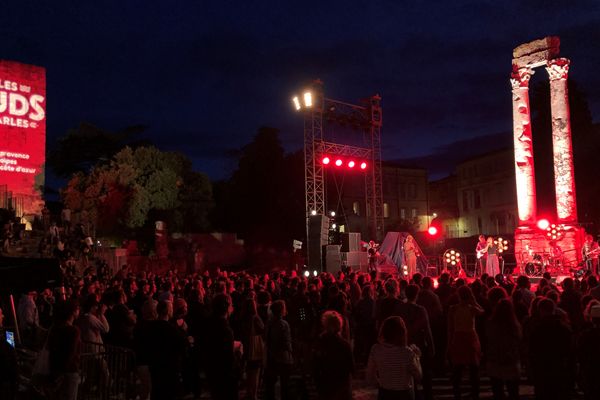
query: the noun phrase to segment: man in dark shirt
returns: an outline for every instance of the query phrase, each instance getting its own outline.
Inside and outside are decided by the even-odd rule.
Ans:
[[[560,319],[556,314],[556,306],[552,300],[546,298],[539,301],[538,308],[540,319],[532,331],[529,340],[529,364],[535,391],[536,399],[569,399],[573,388],[575,366],[571,336],[571,331]]]
[[[214,297],[212,303],[212,314],[207,323],[203,346],[205,357],[205,370],[212,398],[216,400],[234,400],[238,398],[238,385],[235,367],[234,338],[233,331],[229,325],[228,318],[232,311],[232,304],[231,299],[228,295],[220,294]]]
[[[399,316],[399,309],[402,302],[399,298],[398,300],[399,288],[398,281],[392,278],[386,280],[385,285],[386,297],[378,301],[376,307],[376,315],[377,327],[380,327],[385,319],[391,316]]]
[[[412,284],[407,286],[406,291],[407,303],[400,305],[399,315],[405,322],[408,333],[408,344],[414,344],[418,346],[422,354],[420,359],[423,373],[422,380],[424,398],[427,400],[433,399],[432,390],[432,359],[434,355],[434,344],[428,317],[427,310],[422,306],[415,303],[419,292],[419,286]]]
[[[75,301],[71,300],[58,304],[55,315],[56,321],[49,333],[47,343],[47,347],[49,358],[50,375],[53,380],[62,380],[58,389],[60,399],[73,400],[77,399],[78,388],[80,381],[80,355],[81,339],[79,329],[72,324],[79,315],[79,307]]]
[[[176,327],[168,321],[173,316],[173,307],[171,302],[167,300],[163,300],[158,303],[157,307],[158,319],[150,323],[149,328],[149,340],[152,345],[149,349],[148,360],[152,383],[152,398],[168,400],[178,398],[180,389],[180,381],[181,363],[184,355],[186,342],[184,338],[180,335]]]

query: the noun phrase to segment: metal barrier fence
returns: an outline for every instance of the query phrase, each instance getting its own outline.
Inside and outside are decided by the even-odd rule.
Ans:
[[[129,349],[103,344],[84,342],[82,346],[81,357],[81,381],[78,398],[81,400],[111,400],[135,398],[135,359],[134,352]]]

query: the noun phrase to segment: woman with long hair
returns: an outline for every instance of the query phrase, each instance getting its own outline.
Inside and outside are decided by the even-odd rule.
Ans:
[[[491,316],[487,321],[485,330],[487,342],[486,361],[487,359],[486,370],[490,377],[494,399],[504,399],[504,384],[508,390],[509,399],[518,399],[519,393],[520,367],[520,345],[522,338],[521,326],[517,319],[512,302],[506,298],[498,301]]]
[[[472,398],[478,398],[479,394],[479,366],[481,354],[481,347],[478,335],[475,328],[475,318],[484,313],[483,308],[477,303],[471,290],[468,286],[461,286],[458,290],[459,303],[450,307],[448,314],[448,356],[453,368],[452,381],[455,400],[461,398],[461,388],[462,372],[465,367],[469,367],[471,386]]]
[[[369,356],[367,370],[367,379],[371,382],[376,383],[379,389],[378,400],[414,400],[415,382],[423,377],[419,359],[420,351],[415,345],[407,346],[407,329],[401,317],[392,316],[384,319],[379,332],[379,343],[373,345]]]
[[[417,268],[417,252],[416,245],[414,239],[412,235],[408,235],[405,240],[403,248],[404,252],[404,256],[405,264],[407,267],[408,278],[411,278],[417,271],[416,266]]]

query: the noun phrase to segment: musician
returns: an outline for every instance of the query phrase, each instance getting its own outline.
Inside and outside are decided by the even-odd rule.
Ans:
[[[597,242],[593,240],[593,236],[589,234],[585,236],[585,241],[582,250],[583,261],[584,261],[587,270],[593,273],[597,273],[598,263],[598,253],[600,252],[600,248]]]
[[[417,255],[416,246],[412,235],[407,235],[403,248],[404,252],[405,265],[407,266],[408,273],[408,277],[412,277],[416,272],[417,259]]]
[[[370,272],[378,270],[376,269],[378,260],[380,253],[379,255],[378,249],[379,245],[377,244],[372,240],[371,240],[368,245],[367,251],[368,255],[368,271]]]
[[[486,246],[483,251],[487,254],[486,261],[486,271],[490,277],[494,277],[500,273],[499,260],[498,253],[499,255],[499,250],[498,246],[494,242],[494,238],[491,236],[487,238]]]
[[[487,248],[487,243],[486,239],[484,235],[480,235],[476,248],[477,263],[476,264],[474,273],[475,277],[480,276],[485,269],[487,254],[486,250]]]

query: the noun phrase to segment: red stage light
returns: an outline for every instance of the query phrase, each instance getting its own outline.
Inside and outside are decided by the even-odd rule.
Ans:
[[[353,168],[355,166],[355,162],[353,161],[349,161],[348,163],[348,167],[351,168]]]
[[[366,162],[362,162],[360,165],[360,167],[362,170],[366,169],[367,165],[367,164]]]
[[[335,165],[339,167],[340,166],[341,166],[343,162],[342,161],[341,159],[337,159],[335,162]]]
[[[331,162],[330,161],[329,157],[324,157],[322,160],[322,164],[327,165]]]
[[[428,233],[430,236],[434,236],[438,233],[438,229],[434,226],[430,226],[428,229]]]
[[[546,230],[550,225],[549,221],[546,219],[539,219],[537,223],[537,227],[542,230]]]

